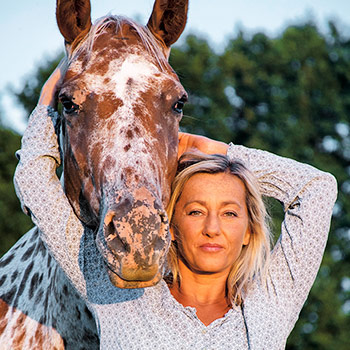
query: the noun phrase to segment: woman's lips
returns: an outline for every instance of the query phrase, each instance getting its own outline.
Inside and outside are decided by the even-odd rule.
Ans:
[[[217,252],[223,250],[223,246],[219,245],[221,244],[206,243],[201,245],[200,244],[200,249],[207,252]]]

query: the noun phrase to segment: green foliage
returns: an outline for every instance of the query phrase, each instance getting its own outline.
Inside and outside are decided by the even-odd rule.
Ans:
[[[311,22],[303,25],[289,27],[278,38],[270,38],[260,32],[247,39],[242,32],[229,41],[223,53],[219,55],[211,52],[206,42],[194,37],[189,37],[183,46],[175,50],[172,61],[175,70],[180,68],[183,83],[190,93],[190,104],[185,112],[196,119],[183,119],[183,129],[190,132],[203,133],[213,138],[263,149],[308,163],[335,175],[338,180],[340,191],[333,218],[329,241],[321,270],[298,322],[288,341],[287,349],[349,349],[350,305],[350,209],[350,132],[349,104],[350,80],[350,40],[341,38],[334,23],[329,23],[330,35],[325,37]],[[277,232],[282,213],[275,203],[270,204]],[[202,59],[204,69],[199,73],[198,62]]]
[[[63,54],[61,54],[56,57],[45,62],[35,70],[33,74],[29,75],[25,83],[23,88],[18,92],[13,92],[18,101],[27,112],[28,116],[32,112],[36,105],[43,85],[63,57]]]
[[[214,52],[205,39],[190,35],[183,45],[172,50],[171,63],[189,93],[189,100],[182,123],[182,129],[189,132],[206,135],[215,139],[265,149],[275,153],[309,163],[336,176],[339,186],[339,196],[334,212],[329,241],[320,272],[298,322],[288,341],[287,350],[347,350],[349,346],[350,302],[350,121],[350,39],[342,37],[335,23],[329,23],[329,31],[327,35],[320,33],[312,22],[303,25],[287,27],[279,37],[271,38],[259,32],[248,38],[242,31],[230,40],[221,54]],[[22,91],[17,93],[18,100],[30,114],[35,105],[42,85],[60,59],[56,59],[42,66],[29,78]],[[18,214],[11,201],[0,211],[16,225],[24,214]],[[10,186],[14,166],[7,169],[6,181],[1,174],[1,184],[7,191],[4,198],[11,198],[13,191]],[[275,230],[277,235],[282,215],[278,203],[268,202],[275,222]],[[14,150],[19,147],[18,143],[2,152],[11,155],[10,159],[1,154],[0,164],[11,164]],[[4,235],[1,226],[0,244],[12,245]],[[11,143],[0,136],[0,146],[4,147]],[[23,231],[26,224],[20,224]]]
[[[16,242],[21,235],[32,227],[32,223],[29,217],[25,216],[21,211],[20,204],[16,196],[12,180],[15,168],[17,164],[17,160],[14,152],[20,148],[20,136],[10,130],[5,129],[0,125],[0,257]]]

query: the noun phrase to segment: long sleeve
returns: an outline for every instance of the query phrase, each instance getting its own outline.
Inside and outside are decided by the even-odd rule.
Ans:
[[[258,179],[261,193],[266,196],[275,198],[283,204],[285,216],[281,228],[281,234],[272,252],[268,273],[268,286],[272,297],[277,303],[279,308],[284,308],[292,328],[304,303],[315,279],[322,259],[327,240],[334,203],[337,195],[337,183],[333,176],[308,165],[297,162],[293,160],[277,156],[267,152],[230,144],[228,155],[231,159],[238,159],[243,161]]]
[[[41,237],[48,247],[51,253],[80,293],[84,296],[86,292],[85,282],[78,263],[81,238],[84,232],[84,227],[76,216],[64,192],[55,170],[60,164],[60,157],[57,139],[54,128],[53,122],[50,117],[51,111],[50,107],[38,105],[30,117],[28,125],[23,136],[21,150],[16,153],[19,160],[15,173],[14,182],[17,195],[20,199],[23,211],[30,216],[41,232]]]

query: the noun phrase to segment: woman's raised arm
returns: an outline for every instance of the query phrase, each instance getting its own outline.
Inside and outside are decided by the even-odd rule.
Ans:
[[[17,195],[20,199],[23,211],[30,216],[41,232],[41,237],[54,257],[80,293],[84,296],[86,292],[84,279],[79,267],[78,261],[81,238],[84,232],[84,228],[74,212],[64,192],[60,182],[56,174],[56,170],[61,161],[58,147],[58,143],[53,121],[57,116],[52,107],[56,104],[55,94],[64,72],[64,63],[61,63],[44,86],[37,106],[30,116],[28,124],[23,136],[21,150],[16,153],[19,159],[14,178],[14,182]]]
[[[265,151],[257,150],[231,144],[228,150],[228,157],[243,160],[258,179],[262,195],[275,198],[283,204],[285,216],[281,229],[281,234],[273,250],[268,271],[268,283],[271,300],[275,300],[279,308],[285,308],[286,318],[292,328],[315,280],[323,255],[327,240],[333,208],[337,194],[337,184],[335,179],[331,174],[323,172],[311,166],[278,156]]]
[[[191,134],[187,133],[179,132],[179,141],[178,154],[178,158],[180,158],[182,154],[192,149],[196,149],[204,153],[209,154],[226,154],[228,149],[228,145],[223,142],[213,140],[203,136]]]

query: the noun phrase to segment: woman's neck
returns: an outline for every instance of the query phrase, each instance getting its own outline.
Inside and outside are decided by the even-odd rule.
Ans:
[[[226,289],[227,273],[219,274],[198,274],[186,268],[183,268],[180,262],[181,283],[174,283],[170,288],[171,293],[176,300],[184,306],[196,307],[198,317],[206,326],[215,320],[224,316],[230,308],[230,303],[226,295]]]

